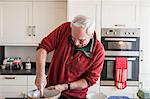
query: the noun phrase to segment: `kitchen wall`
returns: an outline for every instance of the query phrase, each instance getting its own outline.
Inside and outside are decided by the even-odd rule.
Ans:
[[[35,56],[36,50],[36,46],[5,46],[5,57],[21,57],[22,61],[25,62],[27,57],[30,57],[32,62],[35,62]],[[46,61],[49,62],[50,62],[50,61],[52,57],[53,52],[52,52],[48,54],[47,59]]]

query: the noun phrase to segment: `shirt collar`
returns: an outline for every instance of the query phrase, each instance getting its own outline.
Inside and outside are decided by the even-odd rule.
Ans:
[[[90,43],[89,41],[88,45],[85,46],[80,48],[76,47],[73,42],[72,39],[71,34],[68,38],[68,41],[75,46],[75,52],[80,51],[84,53],[86,57],[91,58],[93,58],[92,50],[94,45],[94,37],[90,39]]]

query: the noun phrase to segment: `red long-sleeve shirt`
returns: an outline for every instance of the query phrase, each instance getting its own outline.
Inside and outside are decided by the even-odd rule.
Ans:
[[[98,41],[96,37],[96,33],[94,33],[94,44],[91,54],[92,52],[92,58],[87,57],[83,52],[79,51],[74,55],[72,53],[74,52],[75,48],[74,46],[68,39],[71,34],[71,31],[70,22],[66,22],[57,28],[53,31],[46,37],[42,40],[38,47],[38,49],[41,48],[45,49],[47,52],[48,53],[54,50],[54,52],[49,69],[47,79],[47,85],[50,86],[58,84],[68,83],[79,80],[82,78],[86,79],[88,86],[93,86],[91,85],[95,84],[98,79],[103,67],[104,57],[105,57],[103,45]],[[79,98],[84,98],[86,97],[86,93],[88,89],[89,88],[86,88],[81,90],[77,90],[63,91],[62,93],[68,96],[71,96]]]

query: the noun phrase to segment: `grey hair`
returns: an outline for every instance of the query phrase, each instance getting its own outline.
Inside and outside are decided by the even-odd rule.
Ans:
[[[95,23],[91,18],[81,15],[77,15],[79,16],[74,17],[73,21],[71,23],[71,28],[72,26],[72,25],[84,28],[86,29],[86,33],[89,35],[93,34],[92,35],[94,34],[95,27]]]

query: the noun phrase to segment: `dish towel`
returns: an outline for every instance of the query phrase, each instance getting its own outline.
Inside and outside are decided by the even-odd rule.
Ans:
[[[115,84],[118,89],[122,89],[126,88],[126,87],[127,83],[126,85],[127,81],[126,83],[127,79],[127,67],[128,61],[126,57],[116,57],[116,63],[115,76]]]

